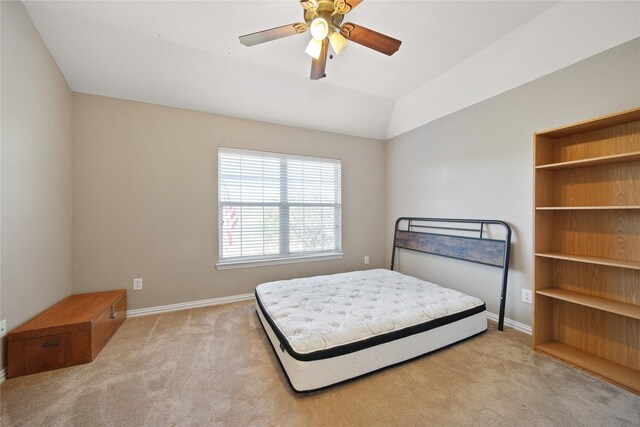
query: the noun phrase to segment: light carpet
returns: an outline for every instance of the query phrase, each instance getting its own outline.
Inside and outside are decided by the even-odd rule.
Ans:
[[[386,370],[313,394],[299,395],[292,391],[256,316],[254,302],[232,304],[128,319],[93,363],[9,380],[0,385],[0,425],[5,426],[208,426],[455,426],[479,425],[488,426],[574,426],[579,425],[640,426],[640,397],[547,357],[530,351],[530,336],[509,329],[499,333],[492,322],[488,332],[448,348]]]

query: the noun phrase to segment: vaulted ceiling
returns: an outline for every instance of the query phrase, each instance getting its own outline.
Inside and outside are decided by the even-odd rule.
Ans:
[[[205,111],[231,116],[380,139],[389,138],[636,37],[640,36],[640,2],[606,2],[600,3],[544,1],[365,1],[347,15],[348,20],[402,40],[401,49],[391,58],[353,43],[328,62],[326,79],[309,81],[310,57],[303,52],[310,34],[297,35],[248,48],[240,44],[237,36],[302,20],[302,9],[296,0],[236,1],[187,2],[23,1],[32,19],[73,91],[82,92]]]

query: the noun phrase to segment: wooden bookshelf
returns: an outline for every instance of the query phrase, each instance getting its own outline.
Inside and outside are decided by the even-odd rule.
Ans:
[[[551,288],[536,291],[536,294],[543,295],[565,301],[609,312],[636,319],[640,319],[640,306],[588,295],[563,289]]]
[[[557,163],[547,164],[536,166],[536,169],[556,170],[563,169],[571,169],[579,167],[587,167],[601,165],[612,164],[624,162],[640,160],[640,152],[631,152],[627,153],[584,159]]]
[[[534,254],[537,256],[572,261],[581,263],[585,263],[616,267],[640,270],[640,261],[628,260],[620,260],[608,258],[581,256],[558,253],[546,253],[541,252]]]
[[[640,209],[640,205],[620,206],[613,206],[566,206],[560,207],[556,206],[552,206],[536,207],[535,210],[616,210],[625,209],[636,210]]]
[[[541,351],[554,357],[591,372],[603,378],[614,382],[624,387],[634,391],[640,390],[640,373],[636,370],[609,361],[573,347],[557,341],[550,341],[538,346],[537,350]]]
[[[640,108],[534,134],[534,302],[533,341],[534,349],[571,363],[640,394],[640,274]]]

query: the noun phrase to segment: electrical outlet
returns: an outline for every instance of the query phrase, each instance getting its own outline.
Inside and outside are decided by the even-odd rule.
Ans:
[[[369,256],[364,256],[364,264],[367,265],[370,263]]]
[[[143,289],[143,279],[141,278],[136,278],[134,279],[133,280],[133,289],[134,291]]]
[[[7,331],[6,323],[6,319],[2,319],[1,321],[0,319],[0,337],[4,337],[6,335]]]
[[[532,304],[532,291],[529,289],[522,289],[522,302],[529,303],[527,304]]]

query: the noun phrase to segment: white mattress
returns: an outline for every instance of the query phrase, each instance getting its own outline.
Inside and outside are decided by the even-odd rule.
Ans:
[[[430,352],[484,331],[487,327],[485,304],[477,298],[393,271],[379,269],[265,283],[256,287],[256,299],[258,303],[258,314],[293,388],[298,391],[310,391],[350,379]]]

